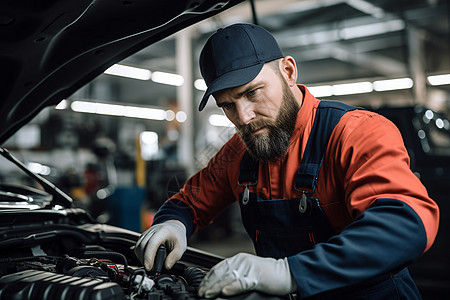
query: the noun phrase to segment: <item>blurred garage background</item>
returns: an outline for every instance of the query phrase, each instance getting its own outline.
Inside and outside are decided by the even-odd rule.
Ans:
[[[210,101],[203,113],[196,111],[205,86],[200,75],[197,60],[202,46],[208,37],[219,28],[237,22],[254,22],[265,27],[274,34],[285,54],[295,57],[300,71],[298,82],[307,85],[315,96],[324,99],[333,99],[379,111],[395,122],[401,130],[411,157],[412,167],[441,207],[442,221],[438,240],[431,253],[437,258],[417,267],[433,264],[434,270],[442,270],[443,282],[437,283],[420,278],[422,287],[449,286],[447,249],[449,245],[448,222],[450,186],[450,124],[446,116],[450,113],[450,5],[448,0],[296,0],[257,0],[244,2],[225,12],[182,31],[139,52],[106,70],[103,74],[54,107],[48,107],[3,145],[35,172],[47,178],[73,197],[77,206],[84,207],[99,221],[138,231],[147,229],[157,208],[181,186],[187,177],[202,168],[235,131],[219,109]],[[199,231],[191,238],[190,245],[225,256],[241,251],[253,252],[252,247],[242,228],[236,207],[232,207],[208,229]],[[25,180],[25,176],[4,160],[0,160],[2,182]]]

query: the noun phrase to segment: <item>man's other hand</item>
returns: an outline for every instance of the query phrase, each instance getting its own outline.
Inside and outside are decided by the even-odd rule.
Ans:
[[[222,261],[212,268],[205,277],[199,287],[199,297],[211,298],[221,294],[225,296],[230,296],[253,290],[275,295],[285,295],[293,292],[298,288],[291,274],[288,263],[287,258],[282,259],[264,258],[245,253],[240,253],[232,257]]]

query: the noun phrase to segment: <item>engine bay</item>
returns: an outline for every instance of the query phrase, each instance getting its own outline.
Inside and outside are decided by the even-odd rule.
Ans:
[[[10,274],[0,277],[0,299],[187,299],[196,299],[198,286],[205,274],[205,270],[195,267],[182,267],[178,264],[177,269],[169,273],[148,276],[143,268],[130,267],[126,264],[126,260],[120,253],[105,251],[96,251],[88,250],[85,255],[94,257],[81,259],[65,255],[60,257],[38,256],[2,260],[1,267],[2,271]]]
[[[83,209],[72,208],[68,209],[4,210],[0,223],[0,255],[0,299],[197,299],[197,289],[209,266],[221,259],[192,249],[188,250],[183,261],[178,262],[170,271],[146,272],[134,254],[133,247],[140,234],[117,227],[93,222]]]

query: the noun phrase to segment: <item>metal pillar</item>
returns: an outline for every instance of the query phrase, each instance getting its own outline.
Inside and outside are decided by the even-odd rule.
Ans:
[[[408,41],[409,61],[408,61],[412,78],[414,83],[413,90],[414,103],[421,105],[426,105],[427,101],[427,91],[425,71],[425,56],[424,45],[425,33],[417,28],[410,24],[407,26]]]
[[[177,73],[183,76],[185,83],[177,88],[177,97],[178,107],[180,111],[184,111],[187,115],[187,119],[180,127],[180,137],[178,143],[178,160],[181,165],[186,168],[188,175],[192,175],[195,171],[194,156],[194,128],[193,91],[193,85],[192,38],[193,28],[191,26],[176,34],[176,55]]]

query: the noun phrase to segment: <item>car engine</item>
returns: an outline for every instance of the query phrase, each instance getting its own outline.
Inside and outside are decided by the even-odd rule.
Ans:
[[[7,271],[9,275],[4,275],[0,280],[0,299],[187,299],[196,299],[197,288],[205,274],[204,270],[194,267],[186,267],[175,272],[150,276],[141,268],[131,267],[126,264],[126,259],[119,253],[104,251],[91,251],[86,251],[86,256],[92,256],[92,258],[77,258],[66,255],[60,257],[42,256],[25,257],[16,259],[3,259],[1,263],[2,272]]]

